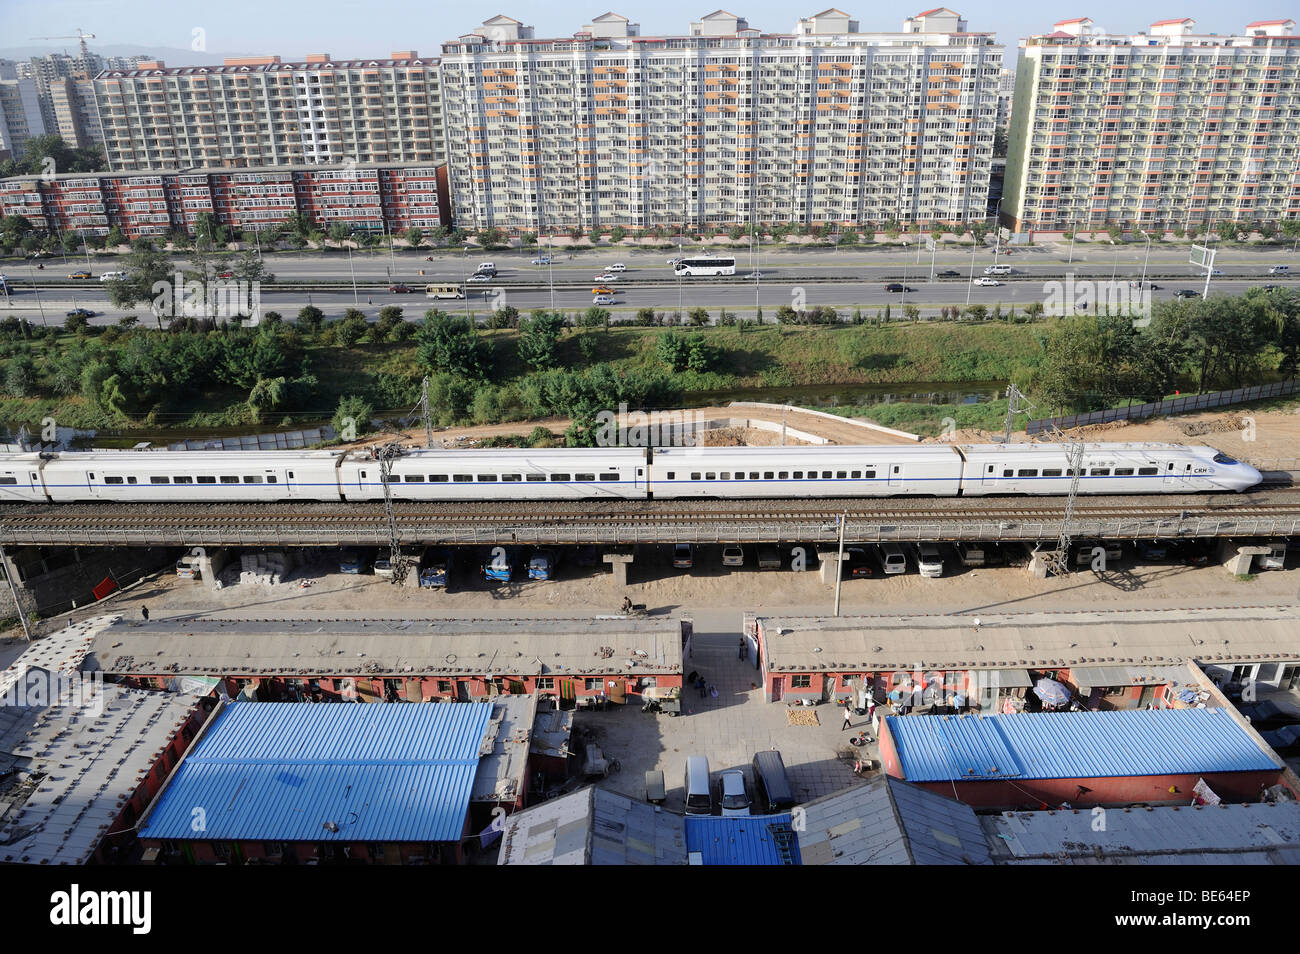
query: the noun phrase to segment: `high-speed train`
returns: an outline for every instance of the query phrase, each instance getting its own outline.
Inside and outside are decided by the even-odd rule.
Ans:
[[[408,450],[391,460],[390,494],[398,500],[544,500],[684,498],[811,498],[907,496],[1065,495],[1073,483],[1068,444],[923,445],[455,450]],[[373,451],[112,451],[0,454],[0,502],[181,502],[364,501],[384,498],[383,470]],[[1262,481],[1258,470],[1210,447],[1159,443],[1098,443],[1084,445],[1078,492],[1084,494],[1134,494],[1244,491]]]

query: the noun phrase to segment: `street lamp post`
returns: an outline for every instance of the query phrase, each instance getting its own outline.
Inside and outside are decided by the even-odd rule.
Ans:
[[[36,280],[34,265],[29,262],[29,269],[32,274],[32,281],[33,289],[38,305],[43,326],[48,327],[38,286]]]
[[[1073,227],[1071,230],[1071,235],[1069,253],[1067,265],[1072,265],[1072,259],[1074,246],[1077,235],[1077,227]]]
[[[1152,241],[1150,233],[1146,232],[1146,237],[1147,243],[1142,273],[1139,288],[1145,287],[1146,281],[1146,277]]]
[[[354,293],[354,306],[359,304],[355,272],[353,264],[351,244],[347,246],[349,268],[351,277],[352,289]]]
[[[978,245],[973,240],[970,273],[968,281],[968,291],[967,295],[966,306],[969,307],[975,274],[976,260],[976,256],[978,249]]]

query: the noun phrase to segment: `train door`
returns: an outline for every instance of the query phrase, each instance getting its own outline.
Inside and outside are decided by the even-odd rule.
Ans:
[[[87,492],[87,496],[92,497],[100,497],[100,485],[96,480],[96,472],[86,472]]]
[[[994,463],[985,464],[984,471],[982,475],[982,484],[987,487],[991,487],[997,485],[997,473],[996,471],[997,465]]]
[[[634,490],[640,493],[646,492],[648,488],[647,486],[645,466],[637,466],[635,469],[634,486]]]
[[[901,486],[902,482],[901,469],[901,465],[890,465],[890,470],[888,484],[891,488]]]

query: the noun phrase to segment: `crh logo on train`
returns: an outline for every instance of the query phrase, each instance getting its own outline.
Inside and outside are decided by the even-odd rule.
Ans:
[[[155,315],[172,319],[182,318],[251,319],[255,324],[261,318],[260,282],[229,279],[185,280],[183,273],[177,271],[172,281],[157,281],[150,289],[154,296],[151,307]]]

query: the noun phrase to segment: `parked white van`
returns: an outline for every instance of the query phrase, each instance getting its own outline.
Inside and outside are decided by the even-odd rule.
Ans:
[[[684,793],[685,815],[711,815],[713,806],[708,763],[705,756],[689,756],[686,761],[684,780]]]
[[[942,577],[944,569],[943,559],[941,551],[937,544],[928,542],[919,544],[918,549],[918,565],[921,576],[928,578],[938,578]]]
[[[886,575],[892,575],[905,573],[907,569],[906,557],[902,548],[896,543],[891,542],[881,545],[882,564]]]

